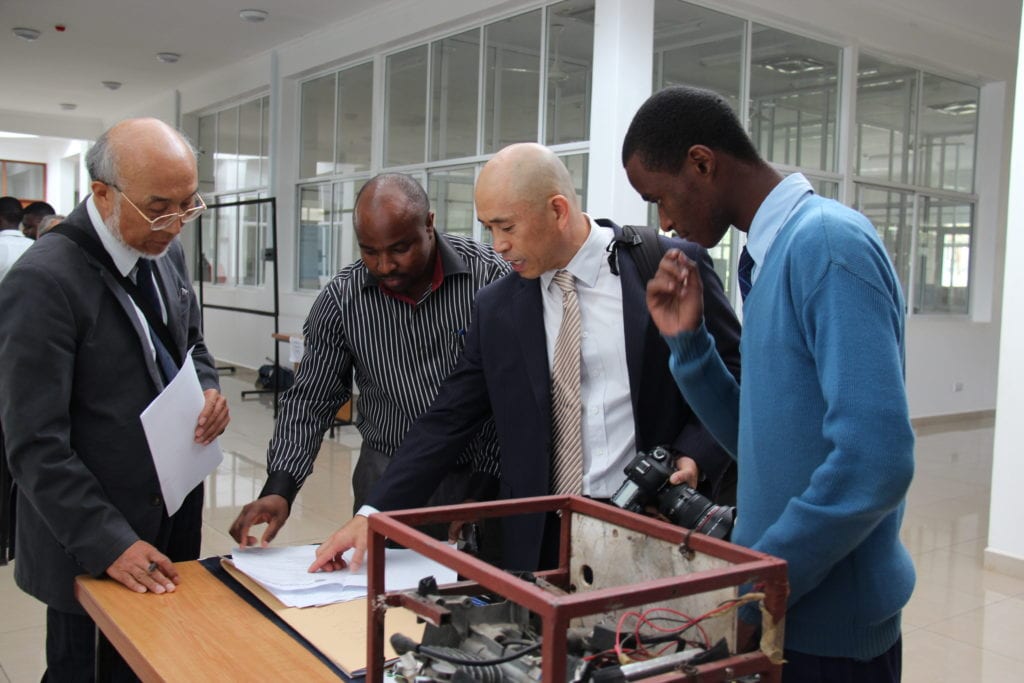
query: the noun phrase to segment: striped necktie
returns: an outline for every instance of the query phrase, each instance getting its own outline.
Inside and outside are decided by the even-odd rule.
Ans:
[[[552,466],[552,493],[561,495],[578,494],[582,492],[582,448],[581,419],[582,407],[580,395],[581,367],[581,320],[573,274],[561,269],[554,275],[554,281],[562,291],[563,312],[561,325],[556,342],[551,376],[552,398],[553,461]]]

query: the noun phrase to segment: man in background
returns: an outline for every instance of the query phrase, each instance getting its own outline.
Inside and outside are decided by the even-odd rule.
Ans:
[[[24,235],[32,240],[37,239],[40,223],[44,217],[52,215],[56,213],[53,207],[48,203],[41,201],[37,201],[31,203],[25,207],[22,219],[21,229]]]
[[[425,190],[406,174],[388,173],[372,178],[358,193],[354,211],[354,226],[362,259],[342,269],[321,291],[304,325],[304,354],[293,385],[281,398],[279,415],[268,451],[268,478],[259,499],[245,506],[229,531],[242,548],[257,542],[248,532],[253,524],[267,523],[260,542],[267,546],[287,520],[298,490],[310,474],[324,435],[340,406],[350,399],[353,375],[359,388],[356,427],[364,439],[353,476],[354,510],[360,508],[416,418],[428,408],[462,352],[477,290],[507,274],[508,266],[490,248],[471,239],[438,232]],[[423,502],[436,505],[491,498],[496,487],[498,458],[493,422],[481,422],[458,450],[439,487],[428,490]],[[447,538],[446,528],[434,531]]]
[[[7,272],[14,263],[32,244],[32,240],[22,234],[20,229],[23,213],[21,202],[13,196],[0,197],[0,281],[2,281]]]
[[[47,605],[46,681],[91,680],[95,656],[96,627],[74,597],[74,578],[79,574],[106,575],[134,592],[174,592],[180,579],[172,562],[196,559],[200,552],[203,488],[195,487],[174,515],[168,515],[140,415],[177,372],[190,348],[205,401],[196,425],[188,427],[197,443],[209,443],[224,430],[229,420],[226,402],[219,392],[215,365],[202,340],[198,303],[190,284],[178,232],[206,208],[199,194],[195,151],[177,131],[156,119],[130,119],[102,134],[86,156],[92,192],[51,235],[35,244],[9,271],[0,290],[0,412],[10,468],[18,488],[15,577],[18,587]],[[116,665],[115,680],[135,680],[122,661]]]

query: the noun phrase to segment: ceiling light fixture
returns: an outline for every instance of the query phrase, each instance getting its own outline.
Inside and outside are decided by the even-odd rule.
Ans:
[[[59,104],[60,108],[65,111],[72,111],[77,108],[77,104],[69,102],[64,102]]]
[[[267,11],[256,9],[244,9],[239,12],[239,16],[244,20],[251,23],[260,23],[266,20],[269,15]]]
[[[122,87],[122,83],[117,81],[102,81],[102,86],[109,90],[115,91]]]
[[[168,52],[159,52],[156,56],[159,61],[163,63],[172,64],[178,62],[181,57],[180,53]]]
[[[41,32],[33,28],[21,27],[12,28],[12,32],[17,36],[27,41],[34,41],[39,38]]]

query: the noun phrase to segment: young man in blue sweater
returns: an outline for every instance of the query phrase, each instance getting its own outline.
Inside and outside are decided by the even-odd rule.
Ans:
[[[676,250],[666,254],[646,294],[652,317],[672,349],[670,366],[679,387],[704,424],[739,462],[738,515],[732,541],[787,560],[790,589],[785,628],[785,682],[899,681],[901,665],[900,614],[914,587],[914,568],[898,534],[913,468],[914,438],[909,419],[904,380],[904,302],[897,276],[871,223],[862,214],[815,194],[802,174],[783,177],[760,158],[728,103],[714,92],[674,86],[654,94],[637,112],[624,139],[623,160],[631,185],[649,202],[657,203],[661,226],[708,248],[717,244],[732,224],[749,235],[739,269],[741,290],[745,297],[741,353],[742,389],[726,370],[703,323],[700,274],[693,263]],[[758,615],[747,612],[744,621],[753,622]]]

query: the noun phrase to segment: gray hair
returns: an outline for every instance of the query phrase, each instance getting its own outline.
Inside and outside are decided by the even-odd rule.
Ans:
[[[116,185],[120,183],[116,157],[110,141],[110,134],[114,126],[101,134],[87,152],[86,157],[86,166],[91,180]],[[174,129],[186,144],[198,161],[199,152],[197,148],[186,134],[179,130]]]

